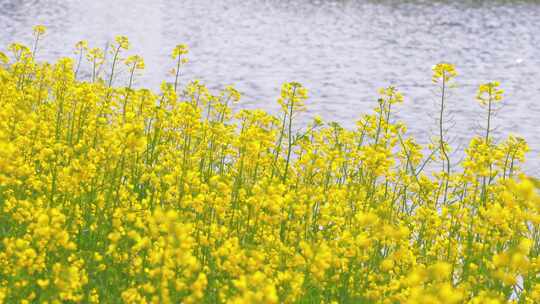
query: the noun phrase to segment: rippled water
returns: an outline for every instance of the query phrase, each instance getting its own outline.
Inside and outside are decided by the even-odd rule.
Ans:
[[[533,1],[388,1],[230,0],[90,0],[86,1],[52,0],[33,1],[3,0],[0,5],[0,50],[13,41],[30,41],[31,26],[41,23],[49,26],[49,33],[40,50],[40,57],[45,60],[70,55],[75,41],[88,38],[91,45],[103,47],[118,34],[128,35],[133,46],[132,52],[144,56],[148,68],[138,82],[156,88],[172,66],[168,54],[176,43],[186,43],[191,47],[190,63],[185,70],[184,81],[198,77],[215,89],[233,83],[244,93],[242,107],[278,110],[275,102],[281,83],[293,80],[301,82],[310,90],[309,111],[306,117],[317,114],[351,128],[361,114],[370,111],[376,104],[377,88],[394,84],[404,92],[407,101],[398,109],[397,118],[408,123],[411,133],[425,143],[435,131],[436,100],[431,82],[431,65],[441,61],[456,63],[459,72],[458,87],[451,96],[449,106],[453,114],[453,127],[448,131],[457,146],[464,147],[471,136],[480,133],[484,112],[474,100],[475,90],[479,83],[498,79],[505,90],[504,105],[495,119],[497,137],[502,138],[510,133],[523,135],[532,146],[528,168],[535,176],[540,165],[540,4]]]

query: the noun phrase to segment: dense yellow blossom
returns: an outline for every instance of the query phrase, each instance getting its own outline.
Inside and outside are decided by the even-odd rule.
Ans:
[[[501,100],[502,100],[502,95],[504,92],[503,90],[499,88],[500,84],[501,83],[494,81],[496,82],[490,82],[485,84],[481,84],[478,89],[477,95],[476,97],[478,101],[481,105],[487,105],[491,102],[497,102]]]
[[[449,63],[439,63],[432,67],[433,73],[432,77],[432,81],[435,83],[442,82],[442,81],[447,82],[453,79],[457,76],[457,72],[454,65],[453,65]]]
[[[319,116],[302,129],[295,118],[309,105],[307,89],[297,82],[284,83],[278,102],[281,110],[275,116],[260,110],[232,111],[231,104],[241,102],[241,93],[231,86],[215,94],[198,80],[179,86],[179,70],[186,61],[187,47],[181,44],[173,50],[174,81],[162,83],[160,93],[133,85],[133,80],[145,66],[142,57],[124,55],[129,48],[128,38],[119,35],[112,46],[110,62],[105,62],[105,52],[80,41],[76,46],[78,60],[62,59],[53,64],[38,61],[27,46],[12,43],[9,56],[0,52],[0,303],[506,303],[538,303],[540,299],[540,198],[534,180],[524,176],[519,168],[528,149],[524,140],[514,135],[498,143],[488,137],[473,137],[458,168],[437,170],[439,159],[433,157],[444,143],[423,146],[407,135],[405,125],[394,121],[393,112],[406,98],[394,87],[382,89],[375,112],[360,117],[354,129],[348,130],[335,123],[325,124]],[[433,79],[437,85],[446,84],[458,75],[451,64],[435,65]],[[479,100],[501,100],[497,82],[479,87]],[[35,28],[36,35],[42,35],[45,29]]]

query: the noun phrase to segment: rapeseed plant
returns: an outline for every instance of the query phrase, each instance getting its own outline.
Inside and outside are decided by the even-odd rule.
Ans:
[[[446,139],[441,128],[436,144],[425,147],[406,134],[406,126],[393,120],[392,111],[405,100],[396,87],[382,88],[375,112],[362,116],[352,131],[317,118],[300,132],[294,118],[309,105],[307,90],[299,82],[284,83],[279,100],[280,114],[273,116],[261,110],[231,111],[231,104],[240,102],[242,96],[233,86],[215,94],[196,80],[181,87],[177,78],[189,52],[185,45],[176,46],[172,54],[175,67],[171,83],[164,82],[159,93],[133,86],[134,76],[145,67],[142,57],[123,55],[130,48],[127,37],[118,37],[111,50],[110,73],[104,72],[105,52],[83,41],[76,44],[76,60],[65,58],[53,63],[37,62],[33,51],[21,44],[11,44],[9,56],[0,52],[0,303],[459,303],[540,303],[540,196],[533,180],[524,176],[519,167],[529,147],[522,138],[512,136],[498,144],[490,135],[491,104],[502,100],[498,82],[480,86],[477,100],[488,108],[486,135],[472,139],[461,164],[451,170]],[[441,64],[434,67],[433,80],[441,89],[441,127],[448,90],[457,76],[453,65]],[[127,87],[112,85],[122,63],[127,66]],[[443,163],[440,171],[426,171],[436,154]],[[35,27],[35,45],[46,30]],[[78,73],[85,66],[90,73]]]

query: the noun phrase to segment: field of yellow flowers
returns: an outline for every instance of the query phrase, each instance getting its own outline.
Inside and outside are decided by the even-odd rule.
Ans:
[[[189,50],[181,44],[172,52],[172,81],[163,84],[159,93],[132,86],[145,61],[140,56],[126,56],[130,44],[126,37],[117,37],[106,62],[104,51],[78,42],[76,59],[60,59],[53,64],[33,59],[46,29],[38,25],[32,48],[19,44],[9,45],[9,54],[0,53],[0,303],[508,303],[540,303],[540,198],[534,179],[525,177],[519,168],[528,149],[524,140],[514,136],[496,143],[490,134],[493,109],[504,96],[496,81],[479,87],[477,100],[485,110],[485,134],[472,139],[461,162],[454,160],[444,132],[447,93],[455,88],[456,69],[445,62],[433,68],[433,86],[439,90],[440,131],[426,147],[406,135],[406,126],[394,121],[393,110],[404,98],[395,87],[382,88],[375,112],[361,117],[352,131],[316,118],[300,131],[295,117],[306,108],[307,90],[297,82],[283,84],[279,101],[281,112],[274,116],[260,110],[231,111],[231,105],[240,101],[240,93],[231,86],[214,95],[198,81],[180,85],[179,76]],[[122,72],[129,85],[117,86],[115,81]]]

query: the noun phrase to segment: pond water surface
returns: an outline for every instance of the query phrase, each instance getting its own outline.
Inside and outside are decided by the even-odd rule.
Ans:
[[[0,50],[13,41],[30,42],[32,25],[43,24],[50,28],[39,52],[39,58],[49,60],[64,56],[72,56],[73,46],[77,40],[87,39],[91,46],[103,47],[118,34],[128,35],[133,47],[131,52],[144,56],[147,68],[138,81],[140,85],[157,88],[173,64],[168,55],[176,43],[187,43],[190,48],[190,63],[186,66],[183,81],[199,78],[215,90],[233,83],[244,95],[240,108],[264,108],[275,113],[278,108],[275,102],[282,82],[297,80],[309,89],[308,113],[304,114],[304,121],[316,114],[351,128],[359,116],[376,106],[377,88],[390,85],[396,86],[406,95],[405,103],[398,108],[396,118],[406,122],[412,135],[425,144],[436,131],[436,93],[431,82],[431,66],[442,61],[454,63],[460,75],[449,101],[452,120],[448,132],[458,150],[464,148],[471,136],[481,133],[485,111],[473,100],[478,83],[499,80],[505,90],[503,105],[495,119],[496,135],[500,140],[511,133],[523,136],[531,146],[527,171],[537,176],[540,165],[540,3],[532,1],[392,1],[226,0],[87,0],[36,0],[32,1],[4,0],[0,2]]]

